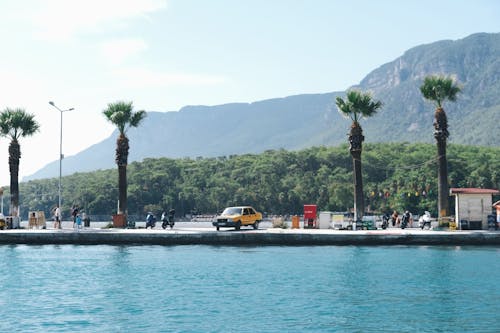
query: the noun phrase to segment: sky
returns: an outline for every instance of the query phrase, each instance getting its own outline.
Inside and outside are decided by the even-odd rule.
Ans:
[[[176,111],[186,105],[214,105],[235,102],[249,102],[298,94],[340,91],[358,83],[372,70],[399,57],[409,48],[445,39],[460,39],[477,32],[500,32],[500,1],[488,0],[246,0],[0,0],[0,111],[6,108],[22,108],[33,114],[40,125],[40,131],[31,137],[21,139],[20,179],[37,171],[48,163],[59,159],[60,128],[60,112],[48,103],[52,100],[61,110],[74,109],[63,113],[63,155],[73,155],[108,137],[114,130],[101,113],[109,104],[118,101],[133,101],[135,110],[158,111]],[[0,137],[0,185],[9,186],[8,139]]]

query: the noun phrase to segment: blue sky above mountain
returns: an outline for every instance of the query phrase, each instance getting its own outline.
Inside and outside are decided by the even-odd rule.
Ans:
[[[249,102],[282,96],[343,90],[359,82],[370,70],[394,59],[413,46],[445,39],[459,39],[476,32],[500,32],[500,2],[492,0],[464,1],[445,0],[439,1],[420,0],[346,1],[320,0],[316,1],[262,0],[229,1],[179,0],[119,0],[97,1],[29,0],[23,1],[7,0],[0,3],[0,36],[5,47],[0,64],[1,88],[0,108],[23,107],[36,114],[42,126],[40,134],[22,141],[21,175],[30,174],[59,156],[59,113],[47,103],[52,100],[63,109],[73,107],[76,111],[65,114],[63,152],[70,156],[108,137],[113,129],[100,114],[108,103],[121,99],[132,100],[138,109],[161,111],[175,111],[188,104],[213,105],[235,102]],[[0,140],[0,150],[5,152],[3,161],[0,157],[0,182],[8,183],[7,142]]]

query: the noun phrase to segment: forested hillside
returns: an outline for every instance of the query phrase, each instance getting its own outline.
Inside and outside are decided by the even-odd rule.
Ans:
[[[174,207],[179,215],[190,213],[216,213],[226,206],[247,204],[253,205],[260,211],[276,214],[301,214],[303,204],[317,204],[320,210],[341,211],[349,210],[353,205],[352,162],[346,144],[338,147],[316,147],[298,151],[270,150],[260,154],[249,154],[215,158],[149,159],[129,164],[129,214],[143,215],[148,210],[158,211]],[[409,209],[417,214],[429,209],[436,216],[436,200],[437,196],[435,146],[431,144],[392,143],[388,144],[365,144],[363,152],[363,171],[366,202],[369,211],[382,212],[389,209]],[[111,169],[87,173],[78,173],[63,178],[63,212],[67,215],[71,206],[76,203],[89,213],[109,216],[117,211],[117,170]],[[450,182],[452,187],[469,187],[500,188],[500,148],[496,148],[450,145],[448,152]],[[58,178],[20,183],[22,213],[27,216],[27,210],[44,210],[48,217],[57,200]]]
[[[440,74],[456,77],[463,90],[455,103],[448,103],[444,106],[448,116],[451,143],[473,145],[498,146],[498,126],[500,118],[500,34],[479,33],[456,41],[445,40],[412,48],[396,59],[372,71],[356,87],[373,93],[385,105],[378,114],[362,124],[367,142],[419,142],[430,143],[434,141],[433,132],[434,106],[422,98],[419,88],[425,75]],[[138,161],[150,157],[212,157],[235,154],[258,153],[271,149],[297,150],[320,145],[336,146],[345,142],[349,124],[338,113],[334,103],[335,97],[344,95],[345,91],[321,94],[305,94],[248,103],[235,103],[211,106],[187,106],[176,112],[150,112],[141,127],[130,131],[130,152],[129,161]],[[77,155],[65,157],[63,170],[64,174],[114,167],[114,153],[116,132],[107,139],[90,147]],[[53,177],[59,173],[57,160],[24,180]]]

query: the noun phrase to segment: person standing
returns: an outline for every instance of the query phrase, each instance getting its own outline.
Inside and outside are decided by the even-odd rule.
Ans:
[[[392,215],[391,216],[391,222],[393,227],[398,226],[399,226],[399,218],[398,214],[396,210],[394,210]]]
[[[76,231],[79,231],[81,228],[82,223],[82,219],[80,215],[81,214],[77,214],[75,218],[75,225]]]
[[[164,211],[163,210],[161,217],[162,224],[162,228],[165,229],[167,227],[168,223],[168,217],[166,212]]]
[[[90,219],[88,215],[84,212],[82,212],[82,218],[84,225],[84,227],[90,227]]]
[[[54,229],[62,229],[61,224],[61,213],[59,205],[56,205],[56,207],[54,210]]]
[[[76,205],[72,207],[72,212],[71,214],[73,218],[73,229],[75,226],[76,220],[77,214],[78,216],[79,209],[77,205]]]
[[[175,208],[174,210],[173,208],[169,210],[168,219],[170,226],[171,230],[172,229],[175,223],[174,224]]]

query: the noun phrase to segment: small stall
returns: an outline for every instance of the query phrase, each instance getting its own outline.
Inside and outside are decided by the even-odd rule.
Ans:
[[[324,212],[319,212],[319,221],[318,225],[319,229],[327,229],[332,228],[332,212],[326,211],[322,211]]]
[[[491,215],[492,211],[492,196],[500,193],[500,191],[493,189],[469,188],[451,188],[449,193],[455,197],[455,217],[457,229],[464,230],[488,230],[488,215]]]
[[[309,205],[304,205],[304,221],[303,226],[304,224],[304,229],[309,228],[317,228],[317,205],[307,204]]]
[[[45,229],[46,227],[46,221],[45,216],[43,211],[30,211],[29,213],[28,229],[35,228],[37,229],[41,228]]]

